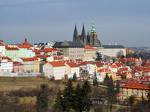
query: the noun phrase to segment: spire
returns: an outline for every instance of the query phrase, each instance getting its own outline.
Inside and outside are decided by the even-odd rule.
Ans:
[[[26,37],[24,42],[27,43],[27,39]]]
[[[92,33],[96,33],[96,31],[95,24],[93,22],[90,27],[90,32]]]
[[[83,24],[81,36],[84,37],[86,36],[84,25],[85,24]]]
[[[78,36],[78,33],[77,28],[75,23],[75,27],[73,35],[73,41],[76,41]]]

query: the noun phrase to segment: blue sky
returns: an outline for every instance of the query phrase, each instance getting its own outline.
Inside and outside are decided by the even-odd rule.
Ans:
[[[101,40],[103,44],[113,43],[117,42],[118,44],[122,44],[126,46],[150,46],[150,0],[0,0],[0,39],[2,39],[9,43],[17,43],[22,41],[26,37],[32,42],[44,42],[52,40],[59,40],[57,41],[66,40],[72,40],[72,36],[75,24],[77,24],[78,32],[81,32],[82,24],[84,23],[87,31],[90,24],[94,22],[96,26],[96,30],[98,34],[99,39]]]

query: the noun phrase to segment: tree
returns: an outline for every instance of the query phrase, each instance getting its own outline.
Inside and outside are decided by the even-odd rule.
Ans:
[[[112,60],[113,63],[115,63],[117,59],[113,57]]]
[[[83,110],[84,111],[89,111],[90,109],[91,103],[89,97],[89,93],[91,92],[91,88],[89,82],[87,81],[86,80],[82,86],[82,93],[83,97],[82,101],[83,103],[82,104],[83,108],[82,106]],[[81,112],[82,112],[82,111],[81,110]]]
[[[76,112],[82,112],[83,108],[84,110],[83,101],[83,97],[84,97],[81,86],[79,85],[81,84],[77,84],[75,91],[75,98],[74,96],[75,100],[74,105],[73,107]]]
[[[150,107],[150,90],[149,90],[147,95],[148,103],[149,109]],[[150,82],[149,84],[149,89],[150,87]]]
[[[104,85],[107,86],[109,81],[109,77],[107,72],[106,75],[104,79]]]
[[[69,79],[66,85],[66,87],[63,92],[63,102],[66,107],[66,110],[64,111],[70,111],[72,109],[74,101],[74,89],[72,85],[72,81],[70,80]]]
[[[115,91],[117,95],[120,91],[120,85],[118,81],[117,81],[116,85],[115,89],[116,87]]]
[[[76,71],[73,75],[73,81],[77,81],[77,76]]]
[[[147,96],[149,104],[150,102],[150,90],[149,89]]]
[[[98,86],[98,80],[96,75],[96,71],[93,78],[93,86]]]
[[[135,101],[135,96],[132,95],[128,98],[128,102],[130,106],[131,111],[132,111],[132,107]]]
[[[60,112],[64,112],[66,109],[66,105],[63,104],[65,104],[63,99],[63,95],[61,91],[59,89],[57,96],[57,98],[56,98],[54,107],[56,111]]]
[[[96,57],[95,61],[101,61],[102,60],[102,56],[101,53],[97,52],[96,53]]]
[[[42,84],[40,89],[38,93],[36,99],[37,97],[37,103],[36,101],[37,108],[37,112],[47,112],[48,110],[48,86],[44,84]]]
[[[125,57],[123,53],[123,51],[119,51],[117,54],[117,58],[124,58]]]
[[[108,99],[110,112],[112,111],[112,105],[113,103],[116,99],[116,92],[113,82],[112,76],[108,77],[107,74],[104,81],[106,82],[104,82],[107,87],[107,97]]]
[[[89,82],[87,81],[85,81],[82,87],[83,91],[85,94],[85,95],[89,95],[87,94],[91,92],[91,88]]]

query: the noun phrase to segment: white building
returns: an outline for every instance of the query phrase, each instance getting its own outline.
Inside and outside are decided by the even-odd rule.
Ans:
[[[64,65],[66,65],[66,73],[68,76],[68,78],[72,78],[75,73],[78,78],[79,76],[79,69],[80,71],[79,65],[73,62],[68,62]]]
[[[1,39],[0,41],[0,56],[4,56],[5,54],[5,44]]]
[[[9,72],[9,73],[13,71],[13,62],[9,60],[5,59],[3,59],[2,61],[1,59],[0,66],[0,72]]]
[[[65,78],[66,71],[66,67],[64,63],[65,62],[58,61],[54,61],[56,62],[52,62],[46,63],[43,67],[43,71],[46,77],[50,78],[54,77],[55,79],[56,80],[60,80],[64,78]]]
[[[126,48],[124,46],[120,45],[103,45],[103,47],[99,48],[98,47],[98,52],[99,52],[103,55],[104,55],[112,57],[116,57],[120,55],[122,55],[126,56]]]

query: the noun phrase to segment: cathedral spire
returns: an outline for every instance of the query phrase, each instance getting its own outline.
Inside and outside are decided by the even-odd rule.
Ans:
[[[81,35],[84,46],[85,45],[87,40],[86,34],[84,26],[84,23],[83,25]]]
[[[27,43],[27,39],[26,37],[24,42]]]
[[[83,23],[82,32],[81,34],[83,38],[84,37],[86,36],[84,25]]]
[[[73,35],[73,41],[75,42],[76,41],[78,37],[78,33],[77,28],[75,23],[75,27]]]

